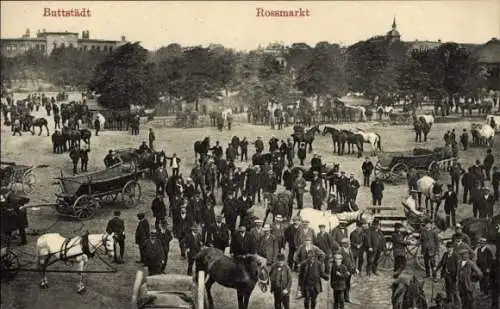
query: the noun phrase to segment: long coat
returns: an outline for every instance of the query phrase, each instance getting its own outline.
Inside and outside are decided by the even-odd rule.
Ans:
[[[347,281],[348,279],[351,275],[347,266],[341,263],[338,267],[336,264],[333,264],[331,270],[331,274],[330,276],[331,280],[330,284],[334,291],[342,291],[346,290],[347,286]],[[336,273],[338,272],[339,274]]]
[[[212,245],[217,248],[225,248],[230,245],[229,244],[229,231],[227,227],[224,223],[221,223],[219,227],[217,224],[213,224],[209,229],[209,231],[207,235],[206,243]]]
[[[199,234],[197,232],[195,236],[192,232],[191,232],[187,234],[183,240],[187,250],[188,248],[189,250],[187,253],[188,258],[189,258],[193,259],[201,250],[203,245],[202,236]]]
[[[276,264],[272,265],[269,275],[270,283],[271,287],[270,288],[270,292],[273,293],[275,292],[280,293],[285,289],[290,292],[293,278],[292,273],[289,267],[285,262],[281,264]]]
[[[323,266],[316,258],[311,261],[307,261],[304,266],[303,274],[300,279],[299,285],[302,289],[302,294],[305,295],[307,291],[313,291],[317,294],[322,292],[322,285],[321,278],[326,280],[328,277],[328,275],[324,273]]]
[[[144,219],[140,220],[137,227],[135,235],[135,243],[142,246],[147,239],[149,238],[150,232],[150,226],[148,221],[145,217]]]
[[[144,247],[144,264],[147,266],[158,266],[162,264],[162,262],[165,258],[165,252],[162,244],[160,240],[159,239],[151,238],[144,242],[143,249]]]
[[[334,256],[332,255],[340,249],[339,245],[328,232],[321,232],[317,234],[315,241],[315,245],[323,251],[324,251],[326,255],[330,256]]]
[[[267,259],[267,261],[268,265],[269,265],[275,262],[278,254],[279,252],[279,243],[277,239],[272,235],[266,236],[267,235],[262,235],[259,240],[258,245],[257,253],[263,257]]]
[[[240,233],[235,233],[232,240],[231,247],[231,253],[236,256],[239,255],[251,254],[255,254],[256,252],[257,244],[255,239],[253,239],[252,235],[249,233],[247,231],[243,237]]]

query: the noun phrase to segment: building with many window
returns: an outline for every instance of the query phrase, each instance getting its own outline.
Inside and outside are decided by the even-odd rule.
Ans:
[[[46,32],[44,28],[42,31],[38,30],[35,37],[32,37],[28,28],[25,34],[19,38],[4,38],[0,39],[2,56],[11,57],[22,54],[30,50],[38,50],[49,56],[54,48],[63,47],[70,47],[77,48],[84,51],[109,52],[122,45],[127,43],[123,35],[120,40],[110,40],[92,39],[88,30],[82,32],[80,38],[78,33],[65,31],[63,32]]]

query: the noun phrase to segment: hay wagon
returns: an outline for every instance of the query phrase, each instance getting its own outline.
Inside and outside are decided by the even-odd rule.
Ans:
[[[408,173],[412,168],[418,171],[425,171],[427,174],[435,179],[438,179],[441,171],[452,165],[457,159],[456,157],[444,157],[442,152],[433,152],[428,154],[416,155],[412,152],[380,152],[378,155],[378,160],[375,165],[374,172],[375,176],[380,178],[384,182],[395,184],[406,180]]]
[[[192,276],[176,274],[163,274],[151,276],[145,276],[142,271],[138,271],[133,286],[130,309],[150,308],[203,309],[206,301],[205,296],[205,273],[202,271],[198,271],[198,279],[195,283]]]
[[[0,162],[0,174],[1,188],[16,192],[31,193],[36,182],[36,177],[33,171],[33,166],[23,165],[19,165],[13,162]]]
[[[72,176],[64,176],[61,171],[61,177],[56,178],[58,181],[60,192],[56,193],[57,198],[55,208],[60,214],[76,218],[80,220],[87,220],[92,218],[102,202],[111,202],[116,200],[120,195],[124,204],[129,207],[136,206],[140,199],[141,195],[141,187],[138,181],[138,174],[135,169],[122,164],[118,164],[104,170]]]

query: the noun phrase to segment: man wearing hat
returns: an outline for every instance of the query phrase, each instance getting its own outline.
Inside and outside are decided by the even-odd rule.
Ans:
[[[73,165],[73,174],[77,174],[78,172],[78,163],[80,159],[80,150],[78,145],[74,145],[70,147],[69,156],[72,161]]]
[[[256,201],[256,197],[258,197],[258,202],[260,203],[261,198],[260,194],[259,185],[259,179],[258,175],[257,170],[252,164],[249,164],[248,168],[245,170],[246,182],[245,186],[245,190],[250,197],[251,197],[252,201]]]
[[[274,151],[279,149],[279,144],[278,146],[279,141],[274,135],[270,137],[269,144],[269,151],[270,153],[274,152]]]
[[[436,272],[440,271],[440,277],[444,279],[445,283],[445,289],[447,297],[454,305],[460,305],[460,297],[458,293],[457,285],[456,280],[457,276],[458,256],[455,252],[455,244],[451,241],[446,242],[446,250],[436,268]]]
[[[262,226],[264,222],[262,219],[258,218],[256,219],[255,219],[249,232],[250,235],[258,242],[260,238],[264,233],[263,228]]]
[[[236,199],[234,199],[234,193],[230,191],[227,197],[224,201],[223,207],[221,211],[221,215],[224,215],[225,221],[231,233],[234,233],[236,228],[236,222],[238,214],[238,203]]]
[[[358,273],[357,268],[355,264],[354,257],[350,248],[349,238],[343,238],[341,241],[341,246],[339,252],[342,256],[342,262],[347,268],[349,274],[345,278],[345,282],[346,284],[344,292],[344,302],[350,303],[351,276]]]
[[[217,162],[218,161],[222,158],[224,152],[222,147],[219,143],[219,141],[216,141],[216,143],[213,147],[209,148],[210,152],[211,150]]]
[[[407,263],[406,256],[406,246],[407,242],[404,239],[405,237],[402,232],[403,226],[401,223],[397,222],[394,226],[395,231],[392,235],[392,242],[394,262],[394,267],[393,271],[394,273],[393,277],[397,279],[402,272],[403,272],[406,267]]]
[[[436,257],[439,256],[440,241],[439,237],[437,233],[433,228],[432,220],[431,222],[430,220],[424,223],[424,228],[421,230],[420,235],[421,244],[426,274],[426,277],[430,277],[431,275],[434,280],[436,279],[436,274],[435,269]]]
[[[463,226],[459,223],[458,222],[455,226],[455,232],[452,236],[452,239],[456,244],[458,240],[459,240],[464,243],[470,247],[471,245],[471,240],[469,236],[463,232]]]
[[[453,191],[458,195],[459,191],[459,185],[461,176],[465,173],[465,171],[461,166],[460,162],[455,161],[449,172],[451,177],[451,183]]]
[[[381,202],[383,197],[383,192],[385,188],[383,182],[378,178],[380,177],[375,177],[374,181],[371,183],[370,188],[372,196],[372,206],[377,206],[375,205],[381,206]],[[373,210],[373,213],[380,213],[380,210]]]
[[[275,309],[290,309],[290,296],[292,281],[293,279],[291,270],[289,266],[285,262],[285,256],[282,252],[277,255],[277,261],[272,265],[269,273],[270,285],[270,292],[274,295],[274,299]]]
[[[326,230],[325,224],[320,224],[319,227],[320,230],[315,239],[314,244],[325,253],[326,257],[324,261],[325,261],[325,271],[329,273],[329,266],[330,260],[333,256],[339,250],[340,246]]]
[[[191,177],[189,177],[186,179],[186,183],[184,184],[183,191],[183,196],[187,198],[188,200],[188,201],[192,199],[197,191],[196,192],[196,187]]]
[[[255,254],[257,249],[256,248],[257,243],[250,234],[246,231],[246,227],[243,225],[238,226],[238,232],[233,234],[233,238],[232,238],[230,247],[230,251],[233,256],[239,256],[249,254]]]
[[[234,162],[237,156],[237,149],[234,148],[231,142],[229,142],[227,147],[226,150],[226,160],[229,162]]]
[[[348,195],[349,179],[346,175],[346,171],[342,171],[340,177],[340,179],[338,181],[338,186],[339,200],[340,204],[343,204],[347,202]]]
[[[269,169],[264,177],[263,176],[262,183],[263,193],[275,193],[277,189],[277,185],[278,183],[275,175],[272,169]]]
[[[245,162],[248,161],[248,145],[249,143],[245,136],[239,143],[240,151],[240,161],[246,160],[245,161]]]
[[[297,177],[294,181],[294,194],[296,198],[297,202],[297,207],[299,210],[303,208],[303,193],[304,195],[306,185],[307,185],[305,180],[301,171],[299,171],[297,175]]]
[[[209,228],[209,232],[207,233],[206,242],[207,245],[212,246],[224,252],[229,245],[229,238],[230,240],[229,230],[226,225],[223,221],[222,215],[217,215],[216,219],[216,223]]]
[[[310,162],[311,167],[310,170],[318,172],[318,174],[321,172],[322,164],[321,160],[317,154],[315,153],[314,152],[313,157]]]
[[[195,261],[195,257],[201,250],[204,244],[203,245],[202,237],[200,233],[200,228],[197,224],[193,224],[191,228],[191,232],[184,238],[186,249],[186,253],[188,261],[187,275],[192,275],[192,269]]]
[[[145,241],[149,238],[150,234],[150,226],[148,221],[145,217],[145,213],[142,212],[137,215],[137,217],[139,221],[136,229],[135,236],[135,243],[138,245],[139,249],[140,256],[140,260],[137,261],[137,263],[144,263],[144,245]]]
[[[458,289],[462,305],[462,309],[475,309],[474,302],[475,298],[474,295],[474,291],[475,287],[473,282],[473,278],[481,278],[483,274],[476,264],[469,259],[469,251],[465,249],[461,249],[457,252],[460,258],[459,260],[457,272],[457,281]]]
[[[299,286],[303,289],[305,288],[301,285],[305,283],[304,282],[305,265],[310,258],[311,254],[316,260],[320,259],[322,264],[326,255],[323,251],[313,244],[313,238],[307,235],[304,239],[304,243],[300,246],[294,254],[293,258],[295,263],[299,269]],[[323,270],[323,265],[321,267]]]
[[[311,182],[310,188],[310,192],[312,199],[313,204],[313,208],[317,210],[321,210],[322,208],[322,204],[326,196],[326,191],[323,185],[323,181],[319,177],[319,172],[314,170],[313,175],[313,179]]]
[[[490,190],[486,187],[482,187],[484,188],[481,188],[481,195],[473,201],[473,212],[475,217],[477,213],[479,217],[480,218],[492,218],[493,216],[493,208],[495,201],[495,200],[492,194],[491,196]]]
[[[171,232],[168,228],[168,223],[166,219],[162,219],[159,225],[159,229],[157,229],[157,236],[160,241],[161,242],[164,253],[164,258],[161,269],[164,274],[167,265],[170,246],[170,242],[172,241],[173,237]]]
[[[475,262],[484,275],[481,279],[479,283],[480,283],[480,291],[485,295],[489,295],[489,282],[490,278],[489,277],[491,270],[493,264],[494,256],[490,249],[487,246],[487,239],[483,237],[479,239],[478,247],[476,250],[477,261]]]
[[[367,276],[377,275],[378,265],[380,257],[382,251],[385,246],[385,237],[380,229],[380,224],[379,220],[375,218],[370,226],[366,231],[365,238],[365,247],[367,254],[367,265],[366,270]]]
[[[351,302],[345,298],[349,286],[350,289],[350,279],[352,274],[349,270],[348,266],[343,261],[344,256],[340,253],[334,255],[334,262],[332,265],[330,276],[331,279],[330,284],[333,290],[334,296],[334,309],[343,309],[345,302]]]
[[[119,211],[114,211],[114,216],[108,223],[106,229],[107,234],[114,234],[115,240],[115,246],[117,243],[120,248],[119,251],[119,256],[117,256],[117,252],[116,247],[114,249],[114,262],[120,264],[124,263],[123,262],[124,250],[125,246],[124,239],[125,241],[124,226],[124,221],[120,218],[121,212]]]
[[[343,211],[339,208],[339,205],[336,194],[335,192],[331,191],[329,194],[327,202],[327,209],[332,213],[338,213]]]
[[[367,187],[368,186],[370,185],[370,177],[374,168],[373,164],[370,159],[369,157],[365,157],[365,160],[362,165],[363,179],[363,185]]]
[[[155,170],[154,174],[154,178],[153,179],[156,186],[156,192],[159,194],[163,197],[165,192],[166,184],[169,176],[167,171],[162,164]]]
[[[87,146],[88,145],[82,144],[80,150],[81,169],[81,172],[86,172],[88,171],[88,167],[89,155],[88,155],[90,151]]]
[[[257,250],[257,254],[267,259],[267,264],[271,265],[276,261],[277,255],[280,253],[277,239],[271,234],[271,228],[269,224],[266,224],[262,229],[263,233],[258,241]]]
[[[155,229],[158,230],[160,225],[160,221],[166,218],[167,213],[165,204],[163,199],[161,193],[157,191],[155,198],[152,202],[151,208],[153,215],[155,219]]]
[[[458,199],[457,194],[453,191],[453,187],[452,184],[448,184],[448,189],[446,193],[445,191],[444,198],[444,209],[446,216],[446,224],[447,228],[449,228],[456,225],[456,219],[455,212],[456,214],[456,209],[458,206]]]
[[[300,161],[300,165],[304,166],[304,160],[306,159],[307,153],[307,144],[304,142],[300,142],[299,145],[297,153],[298,157]]]
[[[256,141],[254,143],[255,149],[257,154],[258,153],[262,153],[264,150],[264,145],[262,140],[262,136],[258,136]]]
[[[282,215],[278,214],[275,217],[275,222],[271,224],[271,233],[275,238],[277,240],[279,251],[282,252],[285,248],[285,236],[284,238],[286,227],[284,223],[283,224],[283,219]]]
[[[163,247],[161,243],[156,234],[156,230],[152,230],[149,237],[144,241],[143,248],[143,253],[144,265],[148,267],[148,276],[158,275],[162,273],[162,267],[165,259]]]
[[[179,245],[181,253],[181,257],[183,260],[186,256],[185,243],[184,239],[189,233],[194,221],[190,216],[187,210],[187,203],[183,202],[180,208],[180,212],[178,216],[174,216],[175,219],[173,229],[174,235],[178,240]]]
[[[301,218],[297,216],[293,218],[292,223],[285,229],[284,234],[285,241],[288,243],[289,250],[288,255],[288,259],[287,261],[290,268],[297,271],[297,265],[294,265],[294,256],[297,249],[299,248],[303,241],[304,236],[303,234],[303,230],[300,225]]]
[[[362,224],[364,224],[362,220],[358,220],[356,223],[356,228],[350,233],[349,238],[350,238],[351,250],[353,254],[354,261],[358,272],[361,272],[364,260],[363,258],[364,254],[365,237],[365,230]]]

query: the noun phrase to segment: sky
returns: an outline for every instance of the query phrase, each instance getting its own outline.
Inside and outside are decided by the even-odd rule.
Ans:
[[[143,46],[151,51],[172,43],[178,43],[184,46],[219,44],[239,50],[250,50],[279,40],[287,45],[296,42],[303,42],[313,46],[320,41],[349,45],[372,36],[384,34],[391,29],[392,19],[396,17],[397,27],[403,41],[422,40],[438,40],[465,43],[484,43],[494,37],[500,38],[500,0],[450,1],[429,1],[296,1],[284,2],[264,1],[256,2],[230,1],[210,2],[206,1],[124,2],[117,1],[107,2],[59,1],[55,2],[1,1],[1,38],[18,38],[29,28],[33,37],[37,30],[79,32],[89,30],[91,38],[113,40],[119,40],[123,34],[128,41],[140,41]],[[265,10],[309,10],[309,17],[256,17],[258,8]],[[45,10],[67,9],[90,9],[91,17],[43,17]]]

